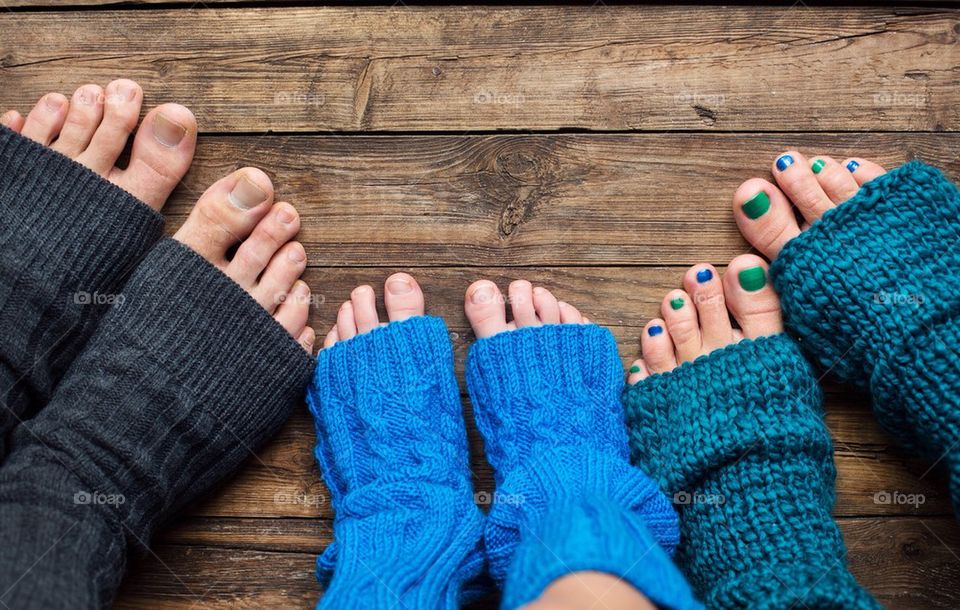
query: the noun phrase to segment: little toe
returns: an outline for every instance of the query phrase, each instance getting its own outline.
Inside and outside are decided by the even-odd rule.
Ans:
[[[75,159],[86,149],[102,119],[104,90],[97,85],[89,84],[81,87],[74,92],[69,107],[64,123],[58,138],[51,147],[66,156]]]
[[[66,118],[69,107],[69,103],[66,97],[58,93],[49,93],[39,100],[27,116],[20,134],[45,146],[49,146],[59,134]]]
[[[343,341],[348,340],[354,337],[358,334],[353,308],[351,301],[346,301],[341,306],[338,312],[336,327],[338,340]]]
[[[517,280],[510,283],[508,290],[508,294],[514,323],[518,328],[541,325],[537,316],[533,301],[533,288],[531,282],[524,280]]]
[[[325,337],[323,344],[323,349],[329,348],[338,342],[339,338],[338,329],[336,325],[334,325]]]
[[[107,85],[103,99],[103,117],[85,150],[75,160],[102,176],[107,176],[113,169],[138,121],[143,98],[143,92],[139,85],[132,80],[121,79],[112,82]]]
[[[633,362],[628,370],[628,384],[632,385],[641,381],[650,375],[643,360],[642,359],[638,359]]]
[[[773,163],[773,172],[776,180],[783,192],[809,223],[818,219],[828,210],[836,206],[826,194],[814,174],[810,164],[804,156],[796,151],[789,151],[776,158]]]
[[[279,249],[270,261],[259,280],[254,287],[247,289],[256,301],[262,305],[268,312],[274,312],[278,306],[287,296],[293,286],[306,268],[306,255],[303,245],[298,242],[288,242]],[[226,271],[229,276],[230,268]]]
[[[366,333],[380,326],[376,303],[376,296],[375,291],[370,285],[363,285],[355,288],[351,293],[351,302],[358,333]]]
[[[687,293],[681,290],[673,290],[667,294],[661,305],[662,315],[674,344],[678,359],[682,362],[691,361],[702,353],[702,341],[696,309]]]
[[[314,350],[314,346],[316,341],[316,331],[311,327],[306,327],[301,332],[297,338],[297,341],[306,352],[312,355]]]
[[[734,215],[739,229],[746,240],[769,259],[774,259],[786,243],[801,233],[792,208],[785,195],[774,185],[764,179],[754,178],[741,184],[734,194],[733,201]]]
[[[287,244],[299,232],[300,220],[297,211],[290,203],[278,202],[272,209],[255,227],[249,237],[244,240],[227,266],[225,272],[240,285],[246,287],[252,286],[275,257],[276,253]],[[301,265],[307,259],[302,247],[292,249],[289,253],[297,258],[292,261]]]
[[[559,301],[558,304],[560,315],[560,324],[580,324],[584,323],[584,318],[577,308],[564,301]]]
[[[307,284],[299,279],[293,286],[277,308],[273,318],[293,337],[299,340],[305,328],[309,313],[310,297],[310,290]]]
[[[677,366],[673,342],[665,328],[665,322],[660,319],[654,319],[647,323],[641,335],[641,347],[643,358],[649,373],[662,373],[670,371]]]
[[[0,125],[1,125],[17,133],[21,133],[25,121],[21,114],[15,110],[9,110],[0,117]]]
[[[413,317],[424,315],[425,309],[424,296],[422,290],[416,281],[411,275],[404,273],[395,273],[387,278],[384,285],[385,291],[385,304],[389,321],[394,322],[401,321]]]
[[[854,195],[860,187],[849,171],[830,157],[821,155],[811,158],[811,169],[821,187],[834,204],[840,204]]]
[[[546,324],[560,324],[560,309],[558,301],[551,291],[541,287],[537,287],[533,289],[533,303],[536,314],[541,323]]]
[[[273,197],[273,186],[268,176],[258,168],[243,168],[213,184],[200,198],[187,219],[173,237],[198,253],[212,263],[222,269],[227,267],[227,251],[249,235],[271,208]]]
[[[718,273],[714,267],[708,264],[700,264],[692,267],[686,272],[683,283],[697,310],[697,316],[699,320],[703,353],[708,353],[732,342],[732,327],[724,298],[722,282]]]
[[[730,263],[723,277],[725,299],[730,310],[742,330],[743,336],[750,339],[782,332],[783,326],[779,299],[768,279],[768,264],[758,256],[747,254],[734,258]]]
[[[858,185],[862,185],[869,181],[886,173],[885,169],[879,165],[866,159],[856,157],[844,160],[842,164],[845,169],[850,173]]]
[[[125,170],[113,169],[108,176],[110,180],[153,208],[159,210],[186,173],[192,162],[196,146],[197,130],[196,120],[190,110],[177,104],[165,104],[152,110],[144,119],[135,137],[129,164]]]
[[[470,285],[465,294],[464,310],[475,335],[478,339],[489,337],[508,330],[506,319],[504,298],[498,287],[493,282],[486,280],[480,280]]]

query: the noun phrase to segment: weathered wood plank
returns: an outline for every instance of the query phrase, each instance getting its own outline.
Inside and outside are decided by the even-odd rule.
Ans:
[[[155,550],[156,555],[136,564],[124,586],[117,608],[229,608],[306,607],[320,597],[321,589],[313,577],[314,559],[329,540],[329,536],[306,520],[275,520],[253,519],[205,520],[186,523],[167,534]],[[960,529],[951,518],[906,518],[891,519],[841,519],[839,523],[847,544],[851,569],[860,582],[875,594],[882,603],[902,610],[958,607],[960,596],[955,585],[960,577],[960,565],[956,554],[960,548]],[[477,608],[496,608],[492,601]],[[288,552],[277,552],[269,548],[280,548]]]
[[[748,249],[731,217],[730,198],[741,181],[754,176],[768,176],[772,159],[790,145],[813,154],[828,152],[840,160],[849,155],[868,156],[891,168],[915,156],[944,168],[950,176],[960,176],[960,134],[788,134],[772,135],[686,134],[432,137],[202,137],[194,166],[166,209],[173,232],[206,187],[235,168],[254,164],[272,175],[279,197],[296,204],[303,217],[300,239],[305,244],[313,266],[361,266],[691,264],[704,260],[721,264]]]
[[[505,129],[702,130],[847,130],[936,131],[960,129],[960,47],[957,43],[957,11],[945,9],[762,7],[697,7],[695,19],[687,6],[597,7],[408,7],[289,7],[282,9],[138,10],[0,14],[0,73],[3,79],[0,106],[25,108],[48,90],[68,91],[88,81],[104,83],[119,76],[134,78],[146,87],[148,103],[179,101],[195,109],[203,131],[456,131]]]

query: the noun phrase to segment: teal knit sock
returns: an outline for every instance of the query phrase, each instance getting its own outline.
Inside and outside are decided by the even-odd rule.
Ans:
[[[476,342],[468,354],[467,381],[488,458],[495,470],[496,490],[484,532],[491,576],[504,588],[503,608],[516,608],[537,598],[551,581],[574,571],[597,570],[621,577],[664,608],[697,608],[688,587],[668,557],[678,542],[676,513],[652,480],[629,464],[627,440],[619,397],[624,377],[615,342],[609,331],[594,325],[552,325],[506,332]]]
[[[482,571],[482,517],[473,500],[465,431],[449,336],[442,319],[421,316],[387,325],[321,351],[306,401],[315,420],[318,443],[316,452],[335,512],[334,541],[318,560],[318,578],[329,585],[318,607],[342,609],[457,609],[467,583]]]
[[[771,267],[771,278],[781,297],[786,327],[825,371],[871,392],[874,409],[882,425],[910,448],[946,465],[950,475],[952,500],[960,516],[960,356],[960,285],[956,282],[960,261],[960,193],[939,171],[920,162],[911,162],[865,184],[853,198],[828,212],[809,229],[788,243]]]
[[[675,559],[709,609],[859,609],[880,608],[847,571],[843,539],[831,516],[835,475],[830,437],[822,418],[822,394],[810,367],[789,337],[778,335],[753,341],[747,340],[683,365],[669,373],[649,377],[624,392],[633,456],[637,464],[656,478],[680,511],[681,542]]]

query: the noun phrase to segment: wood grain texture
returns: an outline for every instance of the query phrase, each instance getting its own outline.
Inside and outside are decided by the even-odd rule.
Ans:
[[[339,8],[306,7],[136,11],[37,13],[0,13],[0,75],[3,79],[0,106],[25,108],[48,90],[69,91],[88,81],[104,83],[121,73],[144,84],[148,103],[173,100],[191,104],[204,131],[458,131],[502,129],[703,130],[769,131],[814,130],[952,131],[960,128],[960,48],[957,44],[957,11],[934,9],[811,8],[800,4],[790,7],[661,7],[447,7]]]
[[[236,168],[251,165],[261,167],[273,177],[278,198],[292,202],[303,216],[300,238],[314,266],[362,265],[367,266],[689,264],[705,261],[721,264],[748,250],[731,217],[731,196],[740,182],[754,176],[770,177],[770,164],[777,154],[792,146],[809,154],[831,154],[839,161],[850,155],[870,157],[891,168],[915,156],[942,167],[950,176],[960,176],[960,134],[827,134],[758,135],[706,134],[543,135],[370,137],[258,136],[201,138],[194,167],[165,209],[175,230],[206,187]]]
[[[309,521],[284,519],[203,519],[185,523],[156,547],[155,554],[134,565],[132,576],[126,582],[116,607],[121,609],[160,608],[168,609],[309,607],[320,597],[322,592],[313,576],[315,556],[329,540],[329,536]],[[899,610],[954,608],[960,600],[955,585],[960,575],[956,553],[960,546],[960,529],[950,518],[927,518],[865,519],[839,520],[848,547],[850,564],[855,575],[883,603]],[[272,540],[266,547],[281,548],[285,551],[236,547],[237,541]],[[474,608],[496,609],[495,599]]]

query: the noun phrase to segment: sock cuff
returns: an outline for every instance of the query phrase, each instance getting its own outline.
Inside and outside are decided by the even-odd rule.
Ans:
[[[127,192],[78,163],[5,127],[0,127],[0,214],[4,215],[0,238],[4,246],[25,251],[36,264],[42,259],[46,274],[55,273],[76,278],[79,304],[86,305],[82,299],[96,299],[95,290],[111,288],[111,279],[121,279],[131,272],[138,261],[162,235],[164,220],[160,214]]]

